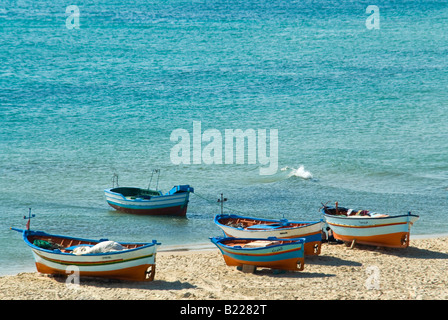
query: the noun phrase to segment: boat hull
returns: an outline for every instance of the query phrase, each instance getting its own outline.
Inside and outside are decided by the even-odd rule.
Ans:
[[[257,267],[262,267],[276,269],[296,271],[300,271],[304,269],[304,239],[296,239],[292,240],[269,238],[274,241],[283,240],[281,244],[276,244],[264,247],[256,248],[247,248],[229,245],[229,243],[235,242],[248,243],[255,241],[264,241],[267,239],[245,239],[229,237],[223,238],[219,238],[215,237],[210,239],[218,248],[222,254],[226,265],[241,267],[245,265],[251,265]]]
[[[304,238],[305,242],[304,247],[305,255],[317,255],[321,253],[322,233],[322,229],[324,226],[323,220],[310,222],[288,221],[287,220],[263,219],[239,216],[237,215],[217,215],[213,221],[219,226],[227,237],[246,238],[266,238],[273,237],[281,239],[300,238]],[[248,219],[253,220],[254,226],[250,228],[237,227],[233,227],[226,224],[230,221],[241,221],[241,219]],[[285,226],[274,228],[269,228],[269,224],[282,224],[290,223],[291,227]],[[257,225],[262,227],[257,229]]]
[[[113,189],[106,189],[105,192],[106,201],[110,206],[118,211],[134,214],[145,215],[163,215],[182,216],[186,216],[190,192],[183,192],[154,196],[149,199],[138,198],[136,199],[128,199],[121,194],[113,191]]]
[[[415,215],[405,215],[382,217],[358,217],[336,216],[325,214],[324,216],[336,239],[346,242],[350,242],[354,241],[357,243],[378,246],[400,248],[405,248],[409,246],[410,238],[410,229],[413,224],[419,217]]]
[[[154,241],[151,243],[122,243],[128,247],[136,247],[133,249],[127,249],[119,251],[114,251],[102,253],[86,254],[77,255],[73,253],[62,252],[60,249],[44,249],[34,245],[31,241],[36,238],[49,240],[57,238],[60,243],[63,238],[66,244],[74,241],[97,244],[101,241],[52,235],[39,231],[22,230],[25,243],[31,248],[35,262],[36,267],[38,272],[48,274],[68,276],[73,273],[80,277],[101,277],[132,281],[149,281],[153,280],[155,272],[155,263],[157,246],[161,244]]]
[[[139,215],[151,215],[158,216],[162,215],[179,216],[186,216],[187,206],[177,206],[162,208],[142,207],[138,208],[135,206],[130,207],[124,204],[119,204],[113,203],[108,201],[109,205],[116,210],[121,212]]]

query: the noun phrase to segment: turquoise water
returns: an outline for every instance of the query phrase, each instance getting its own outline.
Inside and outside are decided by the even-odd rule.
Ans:
[[[415,235],[447,233],[448,182],[448,4],[444,1],[393,1],[376,4],[380,11],[380,29],[366,28],[367,6],[374,3],[363,1],[205,0],[109,1],[78,1],[80,29],[67,29],[65,8],[72,4],[47,1],[2,1],[0,7],[0,275],[34,269],[31,253],[17,232],[9,231],[10,227],[25,227],[24,217],[30,207],[35,215],[31,228],[67,235],[128,241],[146,241],[156,239],[166,245],[205,243],[209,237],[221,234],[211,219],[221,210],[217,199],[222,192],[227,199],[225,211],[257,216],[309,220],[322,218],[319,212],[321,203],[339,201],[340,205],[394,214],[411,212],[421,216],[411,231]],[[174,129],[184,129],[193,135],[193,121],[201,122],[202,132],[210,129],[224,134],[225,129],[278,130],[278,171],[272,175],[259,175],[260,163],[228,164],[173,164],[169,154],[176,143],[169,139]],[[118,174],[120,185],[148,187],[152,169],[161,169],[159,187],[166,192],[175,184],[191,184],[197,193],[191,196],[187,218],[133,216],[115,212],[104,202],[103,189],[111,186],[113,173]]]

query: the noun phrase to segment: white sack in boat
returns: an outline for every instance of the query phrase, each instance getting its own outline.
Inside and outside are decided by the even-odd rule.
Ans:
[[[103,241],[91,247],[89,246],[81,246],[77,247],[73,250],[73,254],[78,255],[88,254],[105,253],[113,251],[120,251],[124,249],[125,249],[122,245],[114,241]]]

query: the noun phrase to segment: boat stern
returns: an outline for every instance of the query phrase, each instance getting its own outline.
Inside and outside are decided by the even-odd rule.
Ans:
[[[194,188],[189,186],[190,185],[179,185],[175,186],[169,191],[164,195],[172,195],[178,193],[186,192],[190,193],[194,193]]]

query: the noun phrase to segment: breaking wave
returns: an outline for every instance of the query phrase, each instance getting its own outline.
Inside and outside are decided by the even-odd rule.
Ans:
[[[286,167],[279,169],[282,171],[286,171],[288,174],[288,178],[291,177],[297,177],[308,180],[309,179],[313,179],[313,176],[311,172],[306,170],[302,164],[301,166],[296,169],[288,167],[287,165]]]
[[[280,181],[290,179],[298,178],[306,180],[315,180],[312,173],[306,170],[303,165],[302,165],[297,168],[291,168],[293,167],[286,166],[278,170],[276,174],[270,175],[259,175],[257,170],[257,174],[253,175],[251,170],[250,177],[245,177],[244,180],[250,183],[271,183]],[[237,176],[240,178],[242,176]]]

